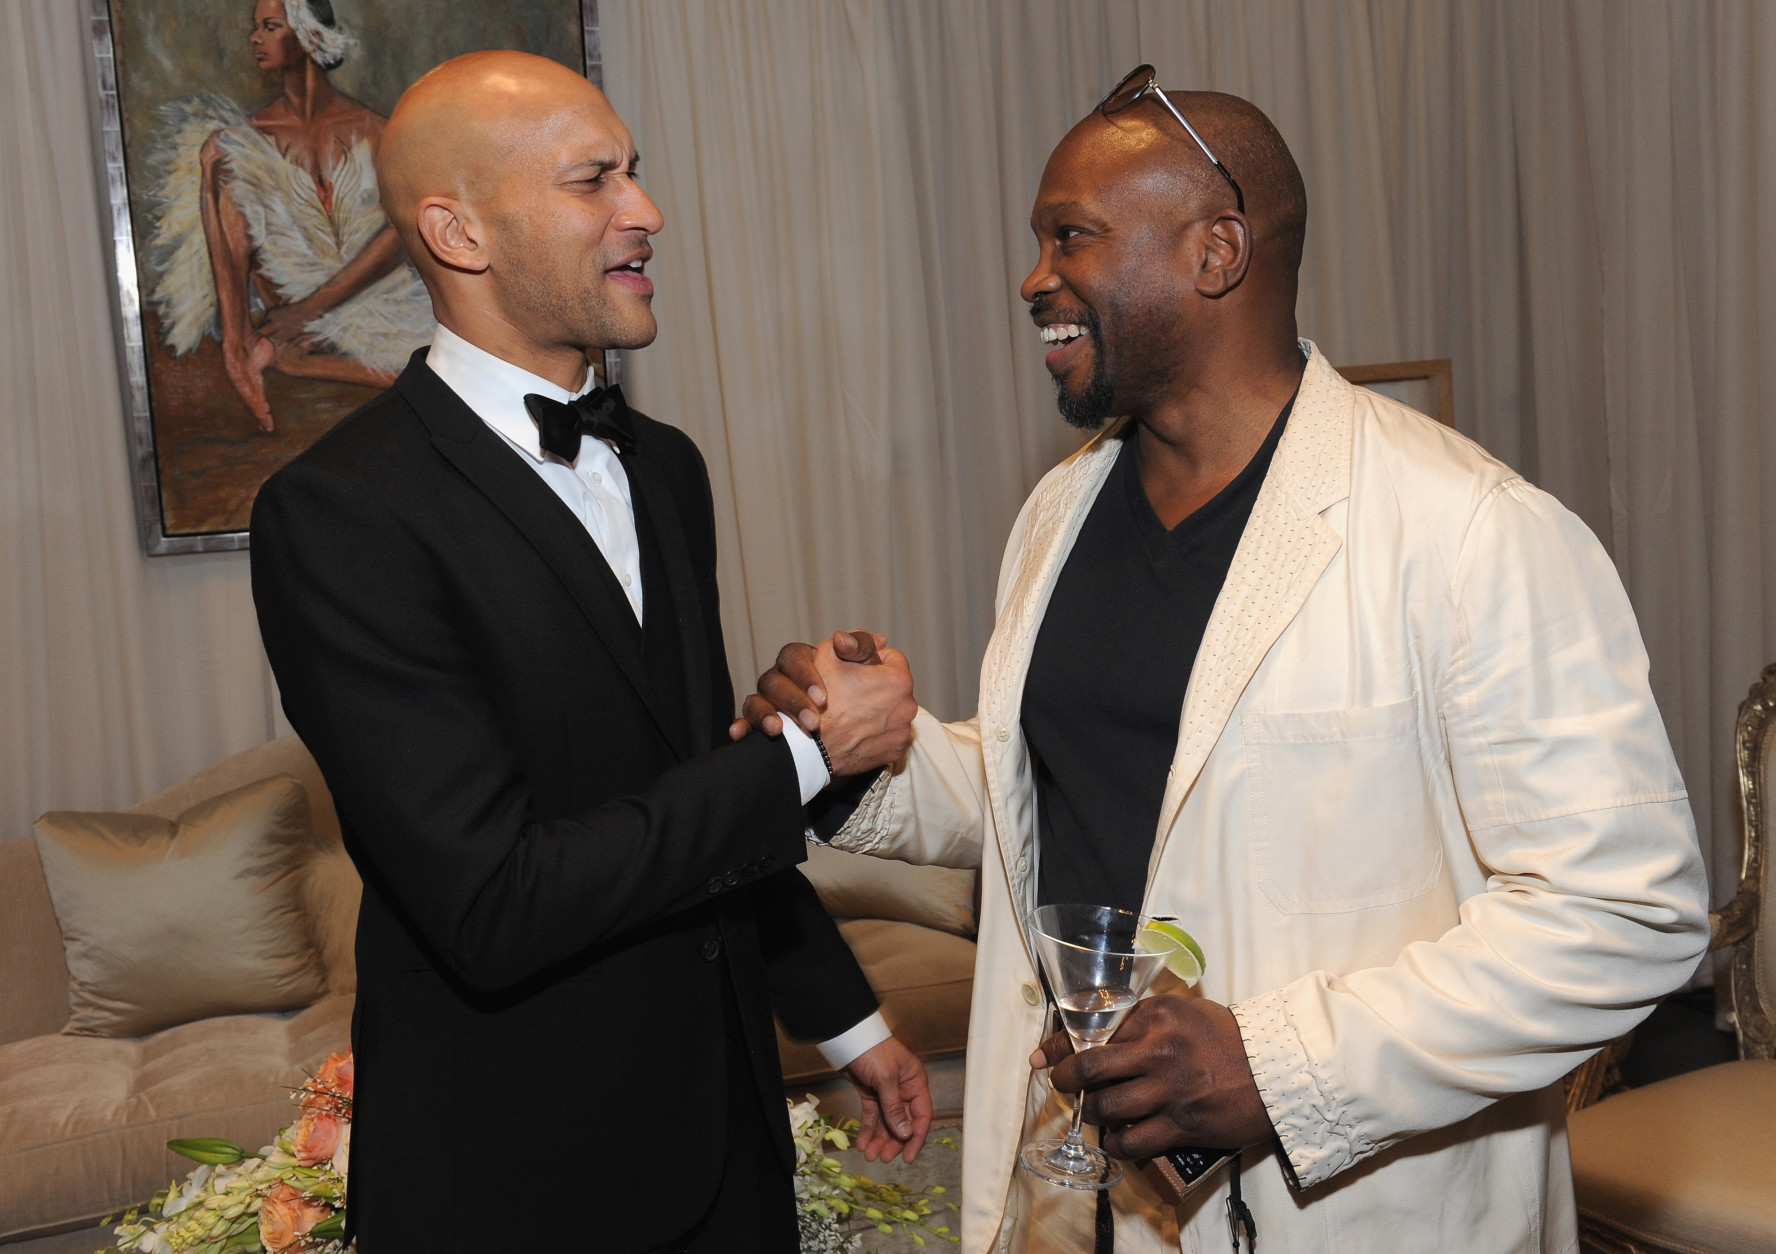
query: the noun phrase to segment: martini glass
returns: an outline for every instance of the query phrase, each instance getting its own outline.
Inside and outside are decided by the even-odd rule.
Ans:
[[[1132,912],[1111,907],[1065,904],[1039,907],[1034,914],[1034,944],[1076,1052],[1107,1042],[1165,965],[1175,942],[1151,932],[1136,940],[1146,920]],[[1080,1190],[1105,1190],[1123,1178],[1122,1166],[1098,1148],[1084,1143],[1082,1133],[1083,1092],[1075,1101],[1071,1127],[1065,1139],[1038,1139],[1023,1146],[1019,1158],[1024,1169],[1052,1184]]]

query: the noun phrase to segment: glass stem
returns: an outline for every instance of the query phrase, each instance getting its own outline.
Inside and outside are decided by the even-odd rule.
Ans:
[[[1079,1159],[1085,1157],[1082,1132],[1083,1106],[1085,1095],[1083,1090],[1076,1096],[1071,1125],[1062,1148],[1067,1157],[1071,1159]]]

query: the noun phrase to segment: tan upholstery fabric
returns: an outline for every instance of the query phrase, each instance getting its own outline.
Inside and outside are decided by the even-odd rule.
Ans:
[[[974,910],[975,872],[935,866],[917,866],[892,859],[857,854],[830,848],[812,847],[802,870],[816,889],[828,912],[838,918],[898,920],[970,938],[977,930]]]
[[[256,1149],[295,1116],[286,1093],[332,1051],[348,1049],[351,997],[330,997],[293,1016],[237,1016],[186,1024],[138,1041],[51,1034],[0,1046],[0,1243],[78,1217],[98,1217],[115,1208],[144,1200],[192,1166],[163,1149],[166,1139],[215,1134]]]
[[[0,1045],[34,1036],[59,1031],[68,1020],[68,975],[61,938],[34,841],[0,842],[0,976]]]
[[[856,919],[840,922],[840,930],[869,975],[887,1023],[911,1050],[926,1058],[962,1052],[966,1048],[970,1002],[972,998],[975,944],[959,937],[901,921]],[[813,1044],[791,1041],[779,1031],[779,1046],[786,1083],[795,1083],[834,1074]]]
[[[108,1036],[134,1036],[217,1015],[293,1009],[311,1004],[325,992],[325,973],[301,902],[313,850],[308,802],[302,786],[286,774],[235,789],[200,803],[173,820],[155,816],[63,811],[46,813],[35,826],[37,842],[71,972],[69,1033]]]
[[[297,736],[287,735],[234,754],[163,791],[126,808],[125,813],[154,815],[173,820],[195,805],[252,782],[286,773],[302,785],[308,799],[314,837],[319,845],[337,847],[340,843],[340,828],[329,791],[317,764]]]
[[[1677,1248],[1705,1250],[1713,1254],[1763,1254],[1776,1248],[1776,1060],[1743,1060],[1710,1067],[1611,1097],[1568,1118],[1577,1204],[1581,1213]]]

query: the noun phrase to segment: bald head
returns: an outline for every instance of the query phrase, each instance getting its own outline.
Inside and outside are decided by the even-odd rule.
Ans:
[[[637,157],[630,134],[598,87],[555,61],[523,53],[495,50],[448,60],[418,80],[400,99],[381,139],[376,161],[382,205],[431,291],[440,322],[507,360],[532,350],[564,357],[595,348],[639,346],[653,339],[652,286],[641,269],[651,252],[646,239],[662,227],[659,212],[634,180]]]
[[[477,200],[497,196],[513,165],[535,157],[535,140],[579,115],[595,119],[609,132],[622,127],[598,87],[553,60],[520,52],[498,51],[469,54],[447,61],[423,76],[404,93],[390,118],[376,160],[383,209],[424,268],[417,242],[416,211],[422,198],[441,195]]]
[[[1196,128],[1243,190],[1246,208],[1263,261],[1292,276],[1299,271],[1307,219],[1307,197],[1300,171],[1284,139],[1269,118],[1252,103],[1237,96],[1215,92],[1172,92],[1167,95]],[[1195,176],[1205,198],[1220,194],[1226,183],[1204,158]],[[1187,135],[1174,138],[1200,153]]]
[[[1108,118],[1095,110],[1074,127],[1050,157],[1050,167],[1078,165],[1090,169],[1094,176],[1127,181],[1133,190],[1147,190],[1155,195],[1154,211],[1180,226],[1237,203],[1233,188],[1159,102],[1143,98],[1129,109]],[[1304,183],[1290,150],[1271,120],[1249,100],[1221,92],[1175,91],[1166,95],[1202,136],[1242,190],[1255,244],[1254,268],[1271,269],[1292,279],[1299,269],[1306,227],[1307,203]]]

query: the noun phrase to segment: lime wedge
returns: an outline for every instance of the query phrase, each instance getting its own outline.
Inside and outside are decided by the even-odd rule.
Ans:
[[[1137,935],[1137,944],[1144,952],[1156,954],[1169,951],[1165,966],[1176,976],[1190,986],[1194,986],[1204,974],[1205,960],[1201,946],[1185,930],[1171,920],[1155,919],[1147,923]]]

